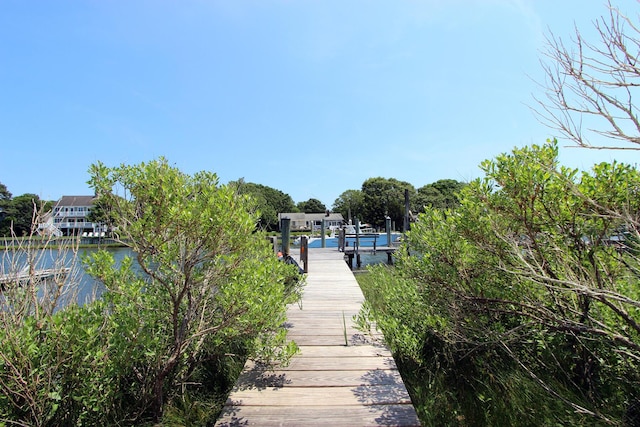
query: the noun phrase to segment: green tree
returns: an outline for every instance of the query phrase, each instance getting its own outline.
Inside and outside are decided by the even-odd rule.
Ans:
[[[296,207],[298,211],[306,213],[322,213],[326,211],[326,207],[319,199],[312,198],[303,202],[299,202]]]
[[[0,183],[0,236],[6,236],[10,234],[9,222],[4,221],[7,215],[8,206],[11,200],[12,196],[11,192],[7,188],[4,184]]]
[[[0,183],[0,201],[3,201],[10,200],[12,196],[11,192],[7,189],[6,185]]]
[[[87,217],[87,220],[95,224],[104,224],[109,232],[113,231],[115,228],[115,219],[111,212],[108,200],[98,197],[95,198],[91,207],[91,211]]]
[[[481,165],[486,176],[469,184],[460,194],[461,205],[453,213],[428,207],[408,233],[408,245],[417,257],[398,252],[395,271],[376,269],[371,296],[381,310],[374,315],[392,349],[418,371],[426,373],[423,386],[436,396],[447,396],[440,402],[433,400],[428,410],[438,423],[450,424],[460,415],[471,424],[497,425],[566,423],[575,424],[601,422],[622,424],[627,408],[633,405],[640,382],[640,287],[636,244],[640,222],[640,199],[634,196],[640,186],[640,174],[635,168],[614,162],[597,165],[589,174],[558,165],[556,143],[513,150]],[[611,237],[625,237],[626,251],[612,245]]]
[[[442,209],[455,207],[459,205],[459,200],[457,195],[466,184],[452,179],[443,179],[419,188],[416,195],[415,200],[412,204],[416,213],[423,211],[425,206]]]
[[[352,190],[345,190],[333,203],[333,211],[341,214],[345,220],[349,220],[355,217],[362,218],[364,210],[364,193],[360,190]]]
[[[245,194],[249,195],[254,199],[257,209],[260,213],[259,223],[262,228],[269,231],[277,230],[279,226],[278,217],[278,213],[289,212],[297,212],[297,209],[291,197],[281,191],[261,184],[249,183],[244,181],[244,178],[240,180],[228,183],[240,194]]]
[[[403,223],[405,212],[405,190],[408,190],[410,200],[415,197],[415,188],[410,183],[398,180],[394,178],[386,178],[379,177],[367,179],[362,185],[363,203],[363,218],[360,218],[361,222],[366,222],[378,227],[384,227],[386,215],[390,217],[392,221],[399,225]]]
[[[0,207],[4,207],[4,206],[7,202],[11,200],[12,196],[12,194],[7,188],[4,184],[0,183]]]
[[[28,193],[16,197],[10,200],[6,206],[6,216],[3,222],[6,227],[10,227],[15,235],[19,237],[30,235],[37,213],[40,212],[43,204],[38,195]],[[11,235],[11,230],[5,228],[5,236]]]

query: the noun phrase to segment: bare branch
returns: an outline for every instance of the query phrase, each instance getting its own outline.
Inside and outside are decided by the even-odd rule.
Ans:
[[[640,31],[631,19],[609,4],[609,15],[593,22],[599,37],[598,43],[585,40],[577,27],[570,48],[559,38],[551,34],[547,37],[547,48],[543,55],[547,61],[540,61],[546,77],[545,83],[540,85],[546,92],[544,98],[533,97],[538,106],[532,109],[542,123],[560,132],[563,137],[581,147],[595,149],[640,150],[640,121],[638,117],[638,107],[632,100],[640,85],[640,68],[638,61],[640,54]]]

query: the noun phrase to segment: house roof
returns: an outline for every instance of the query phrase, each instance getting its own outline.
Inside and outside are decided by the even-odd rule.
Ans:
[[[58,201],[56,206],[92,206],[95,196],[84,196],[64,196]]]
[[[329,213],[328,215],[325,213],[298,213],[279,213],[278,216],[279,219],[285,218],[289,218],[294,221],[319,221],[323,219],[333,221],[343,221],[344,219],[341,213]]]

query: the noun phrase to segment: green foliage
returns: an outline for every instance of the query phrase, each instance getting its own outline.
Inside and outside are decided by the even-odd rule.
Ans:
[[[314,198],[312,198],[304,202],[299,202],[296,207],[298,211],[306,213],[323,213],[327,210],[325,205],[319,200]]]
[[[7,215],[7,209],[9,204],[12,197],[11,193],[4,184],[0,183],[0,236],[5,236],[9,230],[9,222],[3,222]]]
[[[384,178],[378,177],[368,179],[362,184],[363,204],[363,216],[359,221],[369,223],[376,227],[384,227],[386,215],[390,217],[392,221],[399,225],[403,223],[405,200],[405,189],[409,191],[410,200],[415,194],[415,188],[409,183],[392,178]]]
[[[74,302],[59,305],[58,293],[72,285],[56,282],[51,291],[44,292],[35,280],[3,291],[0,310],[0,423],[42,426],[75,425],[137,425],[162,422],[171,425],[212,423],[246,358],[285,362],[296,351],[295,344],[286,342],[286,330],[280,327],[285,319],[286,305],[298,299],[298,273],[293,267],[277,260],[263,234],[254,230],[257,219],[251,200],[227,186],[218,186],[215,175],[204,171],[189,177],[161,160],[145,164],[108,168],[99,163],[91,167],[91,183],[110,213],[121,239],[129,243],[137,259],[126,258],[117,265],[109,251],[99,251],[84,260],[87,272],[103,283],[106,289],[101,299],[78,307]]]
[[[486,176],[471,183],[460,192],[461,205],[454,210],[428,208],[413,226],[406,239],[412,255],[399,250],[395,269],[374,268],[366,296],[371,306],[366,313],[383,329],[386,340],[403,364],[417,372],[414,391],[424,403],[423,414],[428,424],[469,425],[533,425],[548,424],[621,423],[640,386],[640,289],[637,272],[639,267],[634,247],[624,250],[611,246],[611,236],[625,235],[627,246],[638,239],[640,199],[634,196],[640,186],[640,175],[635,168],[617,163],[596,165],[590,174],[558,166],[555,142],[541,146],[525,147],[481,164]]]
[[[94,200],[87,218],[88,221],[97,224],[104,224],[107,228],[107,230],[112,231],[114,228],[115,218],[111,214],[110,209],[106,201],[99,197]]]
[[[412,204],[413,208],[416,213],[422,212],[425,206],[432,208],[444,209],[457,207],[459,204],[458,192],[467,184],[451,179],[443,179],[419,188]]]
[[[61,312],[44,316],[25,316],[22,325],[9,324],[0,333],[3,345],[0,367],[1,386],[4,398],[0,398],[0,419],[21,420],[30,424],[46,426],[76,424],[81,425],[88,420],[108,420],[112,409],[113,382],[102,374],[109,371],[108,367],[111,363],[107,356],[108,347],[101,337],[103,322],[100,311],[90,306],[80,309],[75,305]]]
[[[361,218],[363,217],[364,209],[364,196],[361,190],[346,190],[334,201],[332,210],[341,214],[346,221],[354,217]]]
[[[296,212],[298,211],[291,197],[281,191],[264,185],[246,182],[242,179],[229,183],[229,186],[235,188],[238,193],[244,195],[250,195],[254,202],[256,210],[260,213],[259,218],[260,227],[268,231],[272,231],[277,230],[279,226],[278,219],[278,213],[289,212]]]
[[[43,205],[45,202],[40,200],[39,196],[27,193],[11,199],[2,199],[0,206],[3,209],[5,217],[0,223],[0,235],[5,236],[11,236],[12,231],[18,237],[27,236],[31,234],[31,227],[34,222],[35,214],[42,210]],[[5,197],[11,194],[5,192]]]
[[[0,183],[0,203],[5,202],[11,200],[12,196],[12,194],[7,188],[5,184]]]
[[[241,341],[248,355],[286,359],[294,349],[287,345],[280,326],[284,320],[286,306],[297,295],[289,286],[295,273],[291,266],[279,262],[270,250],[264,235],[255,232],[257,217],[252,211],[252,199],[237,193],[236,188],[217,185],[217,178],[213,173],[201,172],[191,177],[169,166],[164,158],[150,163],[109,169],[100,164],[92,166],[91,184],[110,206],[119,235],[131,244],[143,273],[134,294],[113,304],[113,310],[128,310],[134,331],[139,328],[150,328],[137,334],[152,337],[152,341],[144,344],[145,354],[153,361],[144,365],[153,367],[140,378],[138,397],[150,406],[153,417],[157,419],[161,416],[164,400],[172,398],[191,381],[191,376],[202,362],[225,353],[227,342]],[[111,294],[120,295],[132,282],[131,278],[120,279],[123,270],[114,270],[110,259],[94,258],[89,264],[91,272],[104,282]],[[125,194],[121,198],[112,192],[121,187]],[[145,314],[141,316],[139,307],[146,307]]]

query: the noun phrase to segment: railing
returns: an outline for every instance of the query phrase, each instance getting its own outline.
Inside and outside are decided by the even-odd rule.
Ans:
[[[87,211],[56,211],[58,212],[54,212],[54,218],[75,217],[84,217],[88,216],[89,212]]]
[[[339,244],[339,250],[344,252],[345,248],[351,244],[353,248],[357,249],[362,246],[361,240],[373,240],[373,251],[375,252],[377,244],[377,239],[379,235],[376,233],[356,233],[358,234],[348,233],[344,232],[344,230],[340,230],[339,239],[338,246]],[[367,245],[363,245],[367,247],[372,247]]]
[[[93,223],[89,222],[61,222],[53,224],[59,229],[64,228],[74,228],[87,229],[92,228],[93,230],[94,226]]]

